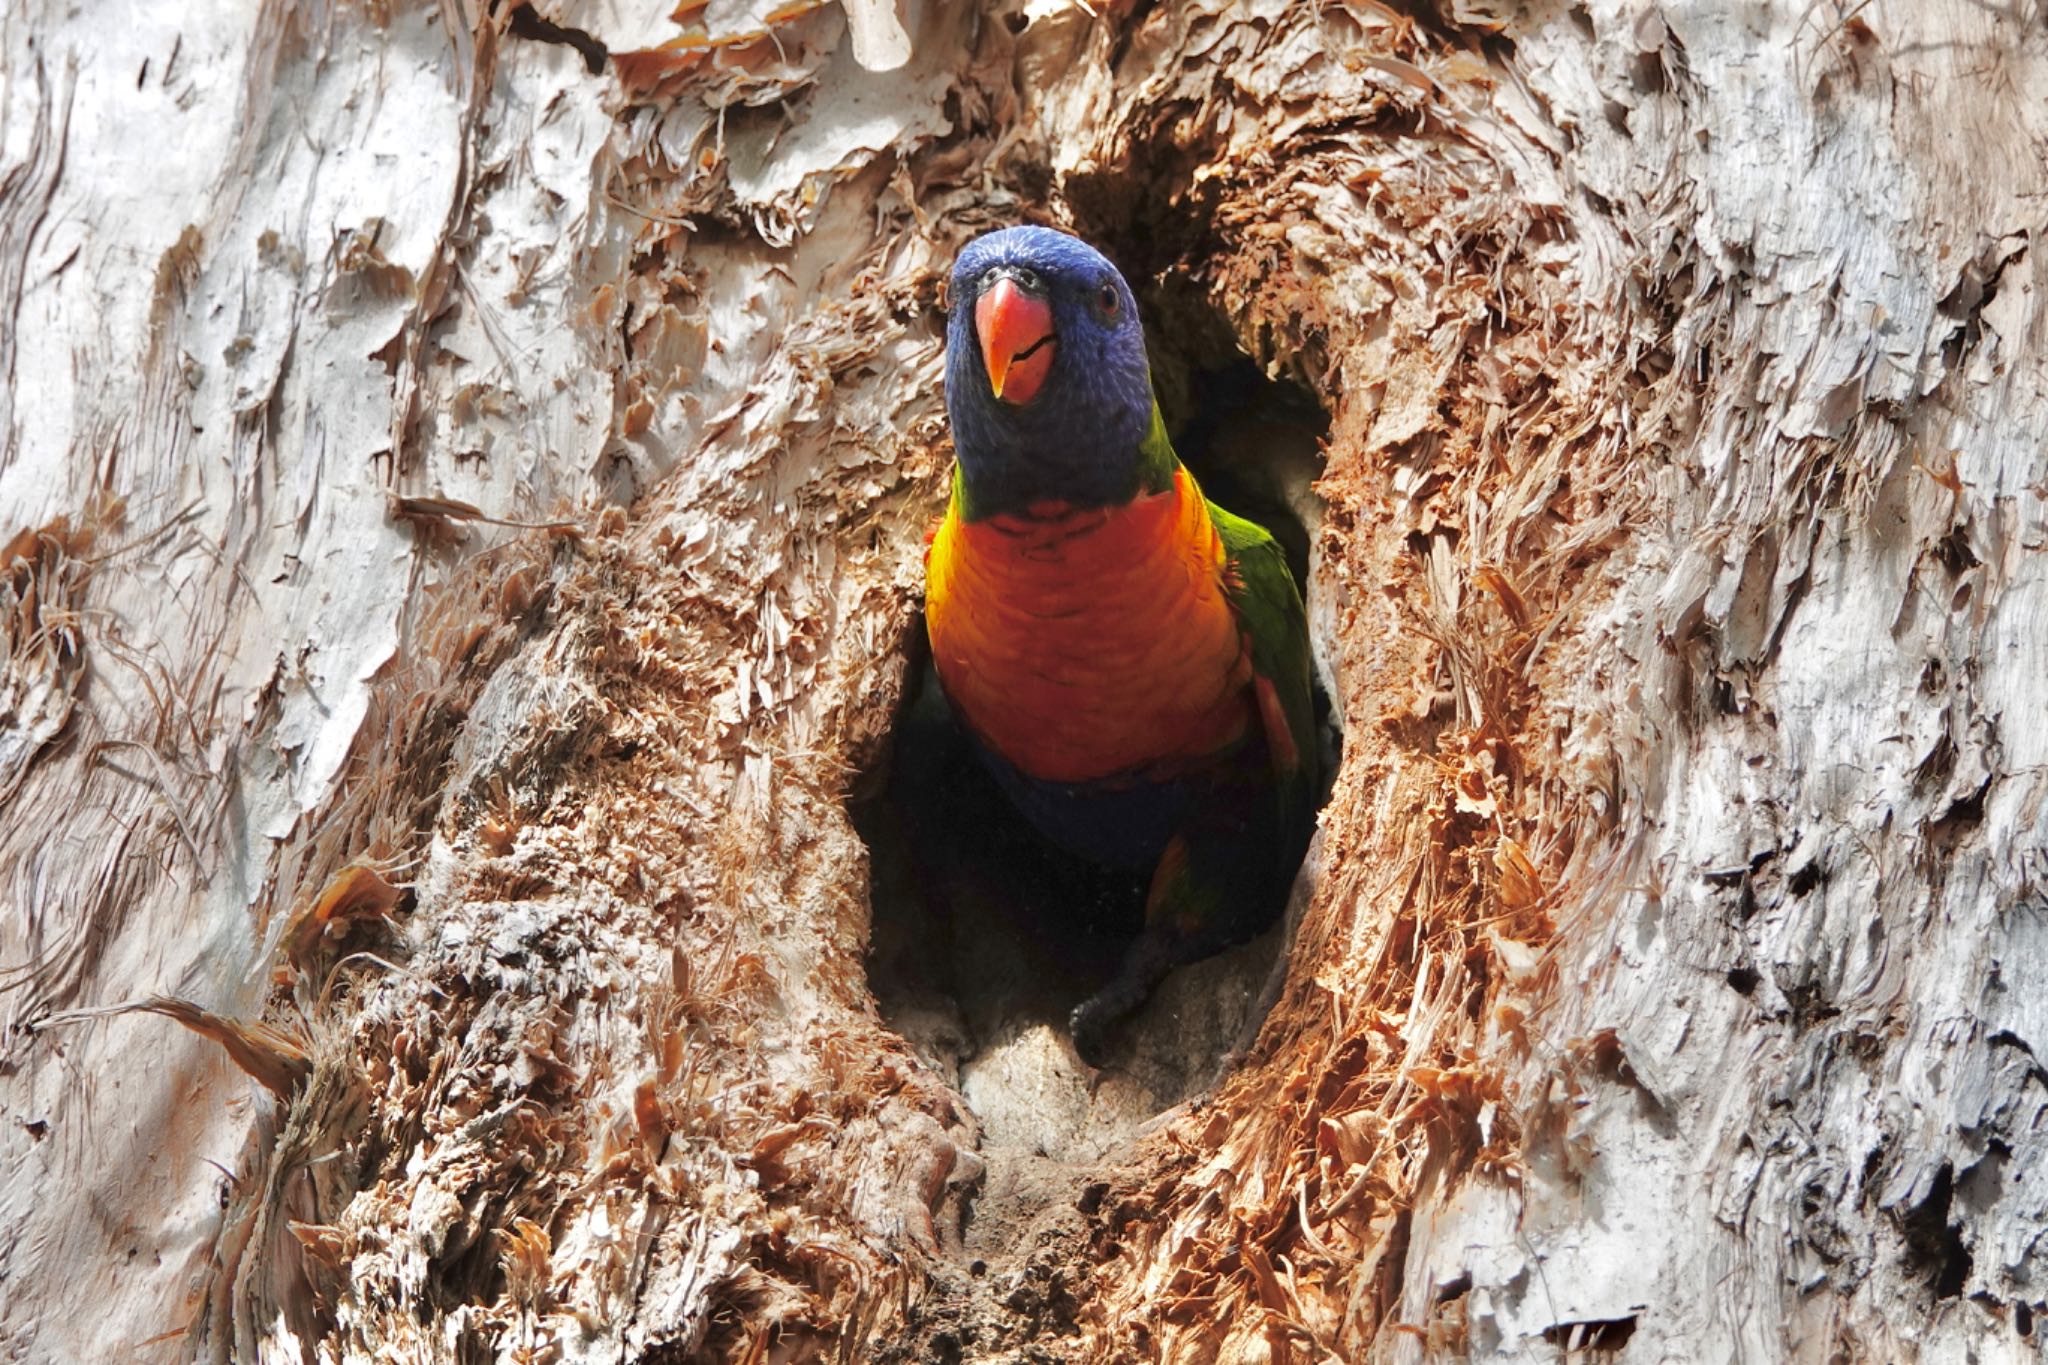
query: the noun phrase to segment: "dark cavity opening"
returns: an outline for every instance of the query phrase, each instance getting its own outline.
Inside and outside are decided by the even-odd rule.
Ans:
[[[1543,1330],[1542,1335],[1545,1340],[1560,1348],[1567,1357],[1583,1354],[1595,1358],[1618,1354],[1634,1335],[1637,1317],[1631,1315],[1615,1319],[1576,1321],[1556,1324]]]
[[[1907,1263],[1931,1289],[1937,1299],[1959,1298],[1970,1276],[1974,1261],[1963,1237],[1963,1220],[1951,1209],[1957,1192],[1953,1164],[1943,1163],[1925,1199],[1904,1213],[1902,1221]]]
[[[1000,1241],[1033,1202],[1032,1188],[1131,1139],[1151,1116],[1209,1088],[1230,1054],[1250,1043],[1279,984],[1276,969],[1287,931],[1305,896],[1305,877],[1269,928],[1249,942],[1173,971],[1140,1012],[1120,1028],[1099,1073],[1080,1062],[1069,1039],[1068,1016],[1076,1005],[1110,982],[1141,924],[1146,878],[1090,865],[1045,842],[1016,812],[976,757],[945,704],[919,628],[908,693],[886,752],[858,786],[853,819],[872,852],[870,981],[885,1020],[949,1077],[976,1112],[991,1170],[964,1251],[1003,1251]],[[1303,388],[1269,379],[1235,351],[1208,365],[1155,334],[1151,344],[1161,400],[1179,453],[1212,500],[1267,527],[1285,548],[1298,581],[1306,586],[1312,537],[1320,506],[1309,486],[1319,473],[1327,418]],[[1323,796],[1336,769],[1336,739],[1321,685],[1317,687]]]

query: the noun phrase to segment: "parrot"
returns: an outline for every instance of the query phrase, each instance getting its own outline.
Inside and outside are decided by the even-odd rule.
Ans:
[[[1173,969],[1254,937],[1279,915],[1314,826],[1318,771],[1309,640],[1303,599],[1280,547],[1265,529],[1209,501],[1175,452],[1154,393],[1145,335],[1132,288],[1108,258],[1076,236],[1043,226],[1015,226],[980,235],[960,250],[951,273],[943,375],[955,460],[947,509],[927,545],[925,619],[939,689],[1010,805],[1048,842],[1083,860],[1144,878],[1144,922],[1108,984],[1074,1008],[1067,1022],[1077,1056],[1100,1068],[1118,1031]]]

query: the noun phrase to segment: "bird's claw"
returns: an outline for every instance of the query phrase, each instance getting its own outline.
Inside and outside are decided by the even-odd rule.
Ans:
[[[1148,973],[1134,973],[1128,969],[1101,990],[1075,1007],[1069,1018],[1070,1035],[1077,1054],[1090,1067],[1100,1069],[1106,1064],[1116,1031],[1144,1005],[1157,983]]]
[[[1073,1010],[1069,1019],[1070,1035],[1077,1055],[1087,1066],[1099,1070],[1106,1064],[1111,1036],[1116,1027],[1129,1013],[1128,1009],[1120,1009],[1104,1001],[1103,995],[1099,994],[1085,1001]]]

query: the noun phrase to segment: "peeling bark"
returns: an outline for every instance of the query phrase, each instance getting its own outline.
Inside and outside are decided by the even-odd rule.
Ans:
[[[2044,575],[2042,224],[2048,32],[2028,5],[1286,4],[972,7],[861,2],[627,13],[610,6],[264,8],[255,14],[15,12],[0,25],[0,1104],[0,1343],[20,1359],[1100,1360],[2023,1359],[2042,1311],[2041,1038]],[[987,1033],[973,1010],[878,1013],[868,951],[887,889],[849,812],[880,789],[915,673],[922,539],[948,475],[936,322],[951,255],[977,230],[1025,218],[1064,223],[1106,247],[1140,288],[1166,405],[1180,418],[1239,353],[1326,411],[1321,467],[1270,469],[1309,530],[1310,615],[1344,756],[1284,940],[1187,971],[1139,1023],[1125,1064],[1089,1079],[1049,1029]],[[1226,462],[1279,440],[1254,426],[1217,445]]]

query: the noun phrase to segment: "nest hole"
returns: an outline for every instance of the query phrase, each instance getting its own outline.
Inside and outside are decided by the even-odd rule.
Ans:
[[[914,632],[912,678],[885,754],[857,788],[854,821],[871,852],[870,983],[885,1021],[946,1074],[975,1111],[992,1164],[1010,1153],[1063,1165],[1095,1161],[1136,1134],[1148,1119],[1210,1086],[1233,1051],[1250,1043],[1277,988],[1281,949],[1307,888],[1298,877],[1289,907],[1255,940],[1175,971],[1123,1031],[1107,1066],[1097,1073],[1078,1060],[1067,1034],[1067,1018],[1074,1006],[1110,981],[1141,923],[1145,879],[1091,865],[1049,844],[1018,816],[981,764],[944,700],[919,629]],[[1306,588],[1319,505],[1313,492],[1328,418],[1302,387],[1269,379],[1240,354],[1206,366],[1153,339],[1160,394],[1179,453],[1213,500],[1268,527]],[[1335,765],[1336,737],[1320,687],[1325,792]]]

